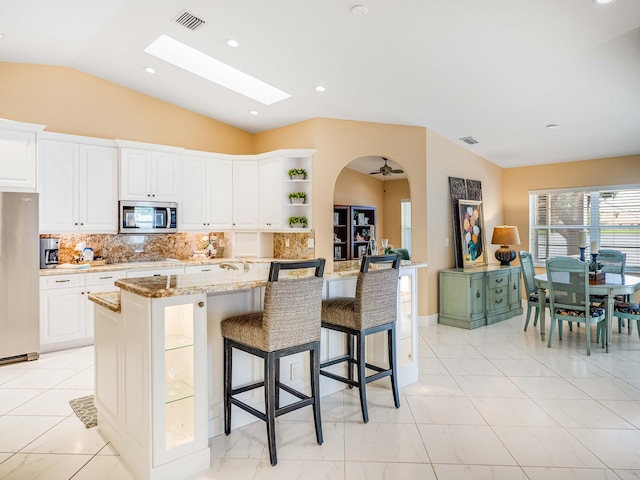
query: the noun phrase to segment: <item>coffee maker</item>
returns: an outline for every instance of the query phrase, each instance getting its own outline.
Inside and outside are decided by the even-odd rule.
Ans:
[[[54,268],[58,263],[59,240],[54,238],[40,238],[40,269]]]

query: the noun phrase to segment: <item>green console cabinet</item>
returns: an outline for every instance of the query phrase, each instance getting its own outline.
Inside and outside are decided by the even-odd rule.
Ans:
[[[491,324],[514,317],[523,313],[521,301],[521,266],[507,266],[491,265],[467,269],[447,269],[439,272],[439,323],[447,325],[470,329]]]

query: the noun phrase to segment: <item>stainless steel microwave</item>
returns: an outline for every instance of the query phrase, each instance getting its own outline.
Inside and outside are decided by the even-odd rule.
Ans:
[[[169,202],[124,201],[119,201],[119,233],[130,234],[177,233],[177,203]]]

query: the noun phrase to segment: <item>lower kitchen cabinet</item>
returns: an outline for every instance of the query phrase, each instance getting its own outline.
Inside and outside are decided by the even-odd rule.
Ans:
[[[439,323],[469,329],[492,324],[522,314],[521,295],[521,266],[503,266],[491,265],[467,269],[447,269],[439,272]]]
[[[124,272],[112,271],[114,272],[102,272],[44,276],[40,278],[40,351],[45,352],[93,344],[94,330],[94,303],[88,300],[88,294],[94,293],[117,290],[114,284],[115,280],[124,277]]]

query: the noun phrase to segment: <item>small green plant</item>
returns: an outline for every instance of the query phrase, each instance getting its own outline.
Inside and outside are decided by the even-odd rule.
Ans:
[[[293,216],[289,218],[288,222],[290,226],[293,226],[298,224],[304,226],[302,227],[306,227],[308,224],[308,220],[306,216]]]
[[[298,176],[302,176],[305,178],[307,177],[307,173],[306,169],[302,168],[293,168],[288,171],[288,175],[291,177]]]
[[[298,198],[306,199],[307,195],[306,192],[292,192],[288,194],[289,199]]]

